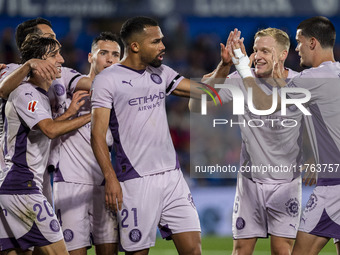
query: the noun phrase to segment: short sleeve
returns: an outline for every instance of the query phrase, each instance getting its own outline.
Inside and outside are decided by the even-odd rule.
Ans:
[[[46,119],[50,119],[52,118],[50,109],[45,108],[49,103],[47,104],[48,98],[32,86],[26,85],[24,88],[20,87],[12,92],[11,97],[15,108],[17,112],[21,119],[25,122],[27,126],[31,129],[38,123],[42,120]]]
[[[73,93],[79,80],[84,77],[86,77],[86,75],[83,75],[81,74],[77,71],[73,69],[65,67],[62,67],[62,71],[61,78],[68,92]]]
[[[92,84],[91,91],[91,108],[107,108],[111,109],[112,108],[113,100],[114,88],[112,85],[112,81],[109,80],[106,76],[101,73],[95,77],[95,78]]]
[[[166,95],[170,95],[171,94],[173,90],[175,90],[178,85],[178,84],[185,78],[177,73],[179,72],[177,72],[171,68],[165,65],[162,65],[164,74],[165,74],[166,80]]]
[[[316,97],[318,97],[318,88],[324,83],[324,79],[316,78],[314,78],[309,75],[303,72],[299,74],[301,75],[296,76],[292,79],[290,81],[287,85],[287,88],[296,88],[301,90],[293,91],[288,91],[286,95],[290,98],[295,99],[305,98],[306,96],[305,90],[308,90],[311,94],[311,98],[309,102],[309,103],[313,102]]]
[[[10,74],[18,68],[21,66],[17,64],[8,64],[5,68],[0,71],[0,82],[4,79]],[[26,78],[23,80],[27,80],[27,78]]]

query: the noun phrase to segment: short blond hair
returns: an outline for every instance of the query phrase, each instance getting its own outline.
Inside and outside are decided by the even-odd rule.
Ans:
[[[288,51],[289,51],[290,45],[290,40],[288,34],[282,30],[275,28],[268,28],[260,30],[255,34],[254,39],[255,40],[259,37],[269,36],[273,37],[278,44]]]

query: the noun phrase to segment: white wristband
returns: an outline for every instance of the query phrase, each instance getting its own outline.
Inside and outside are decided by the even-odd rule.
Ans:
[[[238,49],[236,49],[234,50],[234,54],[236,58],[240,58],[240,57],[244,56],[244,55],[239,47]]]
[[[234,54],[236,58],[233,57],[232,60],[238,72],[242,79],[243,78],[251,77],[253,76],[251,70],[249,66],[250,61],[248,57],[242,53],[241,49],[235,49],[234,52]]]

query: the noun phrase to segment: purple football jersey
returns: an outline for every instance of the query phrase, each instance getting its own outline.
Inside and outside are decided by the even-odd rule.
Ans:
[[[51,110],[49,100],[47,96],[47,92],[40,88],[34,86],[29,83],[24,83],[11,93],[6,104],[6,118],[4,138],[5,145],[4,149],[6,169],[0,169],[0,194],[28,194],[41,193],[42,189],[42,184],[43,174],[46,168],[50,147],[50,139],[42,133],[42,131],[35,125],[40,121],[46,119],[51,119]]]
[[[242,146],[240,158],[240,166],[247,167],[247,171],[242,172],[243,175],[257,182],[277,184],[280,183],[289,182],[300,175],[298,167],[303,161],[301,146],[302,146],[303,115],[301,111],[293,107],[288,108],[287,115],[283,116],[280,111],[267,115],[259,116],[249,111],[246,99],[245,101],[246,110],[244,115],[238,115],[239,123],[262,120],[264,125],[260,127],[253,127],[249,125],[240,125],[242,140]],[[243,84],[242,80],[237,72],[233,72],[224,82],[242,89],[245,99],[248,93]],[[219,92],[222,102],[226,103],[234,99],[230,90],[223,88]],[[272,86],[268,84],[264,83],[259,80],[261,89],[268,95],[272,94]],[[283,121],[287,122],[292,120],[296,121],[297,125],[293,127],[285,127],[279,123]],[[289,69],[288,75],[287,79],[291,79],[299,73]],[[269,169],[280,166],[276,172]],[[261,170],[266,168],[266,172]]]
[[[165,106],[165,97],[172,92],[183,78],[176,72],[167,66],[163,65],[157,68],[149,66],[144,70],[134,70],[120,64],[116,64],[104,70],[95,78],[92,88],[92,108],[107,108],[111,109],[110,123],[109,124],[114,139],[117,161],[117,167],[115,170],[119,181],[126,180],[179,168],[176,153],[170,135]]]
[[[340,169],[339,165],[340,153],[340,113],[339,109],[340,95],[340,63],[328,61],[323,63],[317,67],[305,70],[298,76],[293,79],[287,86],[302,88],[309,90],[311,94],[311,99],[306,103],[312,116],[306,116],[307,130],[308,130],[316,161],[315,170],[318,174],[318,178],[317,185],[336,185],[340,184]],[[290,98],[298,98],[305,97],[304,93],[289,93]]]

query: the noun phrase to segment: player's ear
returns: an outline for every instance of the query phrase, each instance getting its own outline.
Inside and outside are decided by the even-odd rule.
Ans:
[[[279,59],[281,61],[285,61],[288,55],[288,51],[287,50],[283,50],[280,54]]]
[[[92,53],[89,53],[88,56],[88,61],[91,65],[92,63],[92,55],[93,57]]]
[[[311,50],[315,50],[314,49],[316,46],[318,42],[316,38],[315,37],[311,37],[309,40],[309,46]]]
[[[135,53],[138,53],[140,48],[140,46],[138,42],[132,42],[130,45],[131,51]]]

